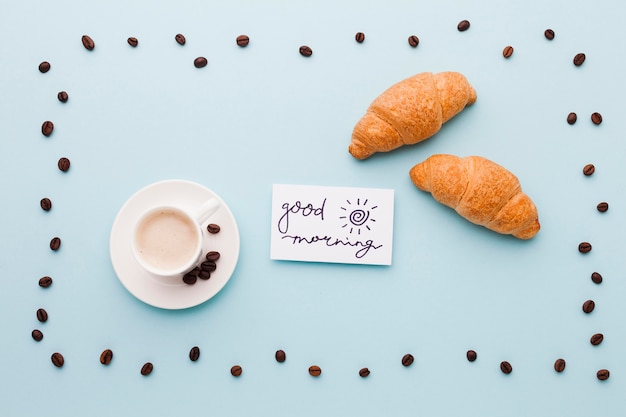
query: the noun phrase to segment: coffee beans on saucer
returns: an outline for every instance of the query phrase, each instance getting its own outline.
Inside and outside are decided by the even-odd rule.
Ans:
[[[206,255],[205,257],[207,261],[211,261],[215,262],[215,261],[219,260],[219,259],[221,255],[218,251],[209,251]]]
[[[184,274],[183,281],[185,284],[192,285],[196,283],[198,276],[194,274],[190,273]]]
[[[216,234],[220,232],[221,229],[219,225],[218,224],[210,223],[207,227],[207,231],[212,234]]]

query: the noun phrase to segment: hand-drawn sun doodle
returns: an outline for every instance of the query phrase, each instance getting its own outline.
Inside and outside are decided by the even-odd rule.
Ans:
[[[352,234],[355,230],[360,236],[362,228],[369,230],[372,230],[367,223],[376,222],[376,219],[370,217],[371,211],[375,210],[378,206],[372,206],[368,208],[368,199],[363,200],[363,203],[359,197],[356,201],[356,208],[352,209],[351,207],[346,208],[342,206],[340,208],[346,212],[350,211],[349,215],[340,216],[339,219],[347,219],[342,228],[349,228],[349,233]],[[352,206],[352,202],[350,200],[346,200],[348,206]]]

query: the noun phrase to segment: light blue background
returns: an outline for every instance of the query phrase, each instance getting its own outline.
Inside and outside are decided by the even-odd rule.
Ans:
[[[512,416],[618,414],[625,407],[624,250],[626,151],[623,130],[624,103],[623,2],[614,1],[341,1],[125,2],[3,1],[0,10],[0,114],[2,242],[0,246],[0,414],[9,416],[220,415]],[[242,239],[240,262],[230,282],[218,296],[197,308],[177,312],[155,309],[131,297],[115,276],[108,255],[108,236],[116,212],[132,193],[150,183],[172,177],[200,182],[218,193],[229,205],[238,221]],[[380,267],[278,262],[269,259],[271,185],[277,183],[394,188],[395,224],[393,266]],[[497,235],[467,222],[410,184],[408,169],[433,153],[486,156],[513,171],[538,207],[543,230],[529,242]],[[462,71],[478,92],[478,102],[447,124],[437,136],[421,144],[358,162],[346,152],[352,129],[372,99],[390,85],[416,72],[446,70]],[[114,350],[113,364],[104,368],[97,359],[105,347]],[[56,122],[53,136],[44,139],[39,130],[44,119]],[[61,370],[51,366],[50,354],[62,351],[67,362]],[[72,168],[64,175],[55,165],[61,155],[71,158]],[[79,39],[87,33],[97,42],[95,51],[86,52]],[[155,372],[146,379],[138,371],[146,360],[154,362]],[[190,363],[187,352],[196,344],[203,350],[199,362]],[[50,321],[41,325],[34,316],[39,306],[48,310]],[[237,48],[234,38],[244,32],[251,38],[248,48]],[[43,274],[53,276],[53,287],[43,290],[36,283]],[[580,309],[586,299],[596,300],[596,311],[586,316]],[[564,374],[555,373],[552,365],[559,356],[568,360]],[[206,55],[210,64],[200,71],[192,66],[194,57]],[[605,342],[594,348],[587,340],[595,332],[604,332]],[[593,243],[593,252],[582,256],[576,249],[581,240]],[[399,361],[407,351],[417,358],[412,367],[404,369]],[[321,365],[324,374],[316,380],[306,373],[311,364]],[[506,377],[498,369],[501,360],[510,360],[514,372]],[[48,213],[38,207],[41,197],[50,197],[55,207]],[[595,372],[603,367],[612,371],[609,381],[598,382]],[[303,43],[312,47],[314,56],[306,60],[297,53]],[[580,171],[587,162],[596,164],[596,174],[585,178]],[[580,51],[588,57],[583,66],[575,68],[571,58]],[[287,352],[287,361],[279,365],[272,356],[279,347]],[[56,254],[47,245],[58,234],[64,241]],[[233,379],[228,370],[235,364],[243,366],[243,377]],[[606,280],[598,286],[588,278],[593,271],[601,272]],[[405,40],[413,33],[421,38],[418,48],[410,48]],[[67,90],[71,98],[65,105],[55,99],[59,90]],[[46,337],[37,344],[29,334],[39,327]],[[188,42],[183,48],[174,42],[175,33],[184,33]],[[595,127],[588,118],[596,110],[605,120]],[[479,352],[474,364],[464,359],[467,348]],[[564,120],[571,110],[580,115],[573,127]],[[46,75],[36,69],[44,59],[53,65]],[[455,26],[464,18],[472,27],[461,34]],[[548,26],[557,32],[552,43],[542,36]],[[603,199],[611,205],[602,215],[594,207]],[[506,44],[516,51],[508,61],[501,56]],[[373,372],[366,380],[356,374],[365,365]],[[126,45],[128,35],[140,39],[138,49]],[[353,41],[357,30],[367,34],[363,45]]]

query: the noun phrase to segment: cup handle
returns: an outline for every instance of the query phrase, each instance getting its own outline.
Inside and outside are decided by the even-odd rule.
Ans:
[[[204,203],[196,212],[194,217],[200,226],[211,217],[220,207],[220,203],[216,198],[212,198]]]

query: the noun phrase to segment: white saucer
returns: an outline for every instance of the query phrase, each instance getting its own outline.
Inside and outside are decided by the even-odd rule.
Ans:
[[[210,299],[224,287],[234,272],[239,255],[240,243],[239,231],[233,214],[223,200],[213,192],[200,184],[183,180],[164,180],[144,187],[129,198],[119,211],[114,221],[110,236],[110,255],[113,267],[119,279],[126,289],[138,299],[150,305],[165,309],[183,309],[198,305]],[[203,253],[213,250],[220,252],[221,256],[217,263],[217,270],[212,272],[209,280],[199,280],[193,285],[188,285],[182,282],[182,277],[179,283],[167,283],[141,268],[132,255],[130,245],[132,228],[135,222],[143,212],[153,205],[176,205],[183,208],[197,207],[212,197],[220,200],[221,206],[208,222],[217,224],[222,228],[218,234],[209,234],[203,226]]]

